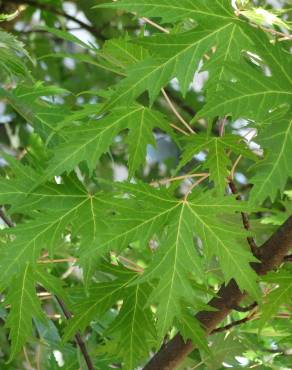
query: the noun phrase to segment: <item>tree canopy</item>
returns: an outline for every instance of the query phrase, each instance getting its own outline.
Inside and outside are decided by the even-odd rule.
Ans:
[[[291,0],[85,0],[75,1],[47,0],[1,0],[0,5],[0,206],[1,369],[73,369],[217,370],[229,368],[292,369],[291,273],[292,225],[292,123]]]

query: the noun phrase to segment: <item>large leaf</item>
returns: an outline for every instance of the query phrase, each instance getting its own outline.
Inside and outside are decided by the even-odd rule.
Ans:
[[[140,360],[147,357],[151,349],[156,343],[156,330],[154,324],[153,315],[150,308],[145,308],[145,306],[152,289],[149,284],[137,284],[136,286],[128,288],[126,292],[127,294],[124,299],[123,304],[118,316],[110,326],[108,333],[109,334],[114,336],[117,345],[113,347],[113,352],[123,359],[125,369],[134,370]]]
[[[286,105],[291,107],[291,94],[292,80],[290,72],[291,66],[291,56],[277,44],[273,46],[263,32],[256,30],[253,31],[245,27],[245,31],[248,36],[254,40],[256,46],[249,45],[248,51],[253,54],[248,54],[250,59],[253,60],[253,66],[243,60],[240,64],[236,63],[231,63],[228,67],[228,74],[220,85],[220,94],[214,94],[210,96],[206,104],[198,114],[198,117],[210,117],[221,116],[231,114],[234,119],[241,117],[259,122],[266,121],[273,118],[271,113],[281,105]],[[260,64],[261,68],[255,67]]]
[[[192,274],[199,276],[202,275],[202,263],[196,252],[193,240],[193,235],[192,228],[194,221],[192,214],[186,203],[182,203],[177,209],[171,212],[168,217],[167,235],[163,238],[153,261],[140,281],[147,281],[150,279],[159,279],[158,285],[149,297],[149,302],[158,302],[158,309],[157,313],[158,319],[158,334],[161,340],[171,326],[175,317],[180,317],[182,310],[182,302],[183,300],[195,306],[198,301],[195,297],[190,278]],[[198,305],[202,305],[201,301]]]
[[[37,318],[41,320],[45,320],[43,315],[38,297],[36,296],[35,283],[33,272],[29,264],[26,264],[22,271],[15,275],[10,286],[8,295],[6,299],[6,302],[11,305],[10,311],[5,325],[10,329],[11,349],[10,359],[11,361],[22,348],[26,341],[32,334],[32,319]]]
[[[216,0],[211,2],[207,2],[204,0],[191,1],[187,0],[174,0],[170,3],[166,0],[143,0],[139,1],[133,0],[121,0],[119,1],[100,5],[97,7],[101,7],[123,9],[132,12],[136,12],[141,16],[161,18],[163,22],[175,22],[187,18],[199,19],[201,22],[205,22],[209,24],[214,22],[217,24],[228,20],[233,14],[232,9],[228,0]]]
[[[118,133],[127,128],[130,130],[129,139],[129,170],[131,176],[136,171],[145,160],[147,143],[155,146],[155,140],[152,133],[154,126],[170,132],[169,126],[163,115],[142,106],[136,105],[128,108],[119,108],[109,115],[102,118],[96,121],[91,121],[86,124],[68,128],[61,131],[66,140],[54,149],[53,156],[49,163],[48,168],[45,175],[39,180],[39,184],[57,175],[61,174],[65,171],[69,172],[82,161],[86,161],[90,170],[94,169],[98,160],[103,153],[107,151]]]
[[[205,252],[210,259],[215,254],[218,258],[227,283],[231,278],[235,278],[241,289],[246,290],[259,300],[259,292],[256,282],[256,275],[248,263],[256,260],[251,254],[245,239],[246,235],[239,223],[237,226],[224,221],[221,216],[252,209],[248,204],[236,201],[233,197],[215,197],[211,194],[207,193],[191,195],[184,201],[172,197],[171,193],[165,190],[157,190],[145,185],[125,185],[119,185],[130,199],[124,199],[125,204],[121,210],[112,218],[111,225],[104,234],[104,241],[100,242],[97,249],[103,250],[107,245],[118,248],[126,248],[130,242],[137,240],[144,246],[155,233],[161,233],[164,227],[168,226],[169,240],[166,238],[162,245],[161,250],[167,247],[168,253],[158,252],[158,255],[150,266],[149,274],[153,268],[153,274],[156,275],[156,267],[160,267],[164,274],[167,265],[167,272],[180,284],[192,260],[192,270],[199,267],[195,249],[191,243],[192,236],[196,235],[202,240]],[[161,277],[160,286],[172,288],[168,280]],[[174,264],[177,253],[182,253],[181,260]],[[172,268],[163,260],[170,258]],[[127,211],[127,203],[130,206],[131,212]],[[176,297],[183,292],[175,292]]]
[[[75,316],[71,319],[70,319],[66,328],[63,339],[65,341],[69,339],[79,330],[83,331],[93,320],[98,319],[119,300],[123,298],[126,291],[127,286],[136,279],[137,274],[133,272],[117,266],[107,266],[103,271],[113,276],[113,280],[108,282],[93,284],[88,290],[87,294],[85,294],[84,289],[81,289],[72,291],[71,298],[74,302],[73,312]]]
[[[247,48],[251,43],[250,39],[241,29],[242,22],[235,16],[229,1],[220,0],[207,4],[203,1],[182,3],[178,2],[170,5],[163,1],[158,2],[143,2],[138,5],[133,2],[122,1],[105,5],[112,7],[120,7],[124,9],[140,10],[148,15],[163,17],[178,17],[179,8],[184,10],[182,16],[194,17],[201,26],[185,33],[161,35],[139,39],[138,43],[149,50],[153,57],[145,60],[128,70],[129,77],[121,81],[104,109],[109,109],[115,105],[124,104],[139,96],[145,90],[149,91],[150,99],[153,103],[160,90],[174,77],[178,78],[182,92],[186,93],[193,78],[194,73],[198,66],[199,61],[203,58],[204,54],[210,51],[212,47],[217,49],[216,63],[210,63],[209,67],[217,73],[220,67],[220,79],[215,73],[210,75],[218,83],[223,77],[229,61],[238,61],[242,50]],[[167,12],[161,13],[160,8],[168,8]],[[215,22],[210,22],[210,17],[216,18]]]

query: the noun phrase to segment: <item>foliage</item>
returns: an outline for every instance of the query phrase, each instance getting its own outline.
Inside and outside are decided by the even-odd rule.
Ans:
[[[47,369],[86,369],[86,352],[97,369],[121,368],[131,370],[143,367],[155,352],[178,332],[198,347],[180,365],[182,369],[221,369],[228,365],[232,367],[291,368],[287,359],[291,351],[291,268],[286,264],[264,276],[258,276],[253,266],[260,261],[259,248],[291,214],[292,142],[291,104],[292,100],[290,0],[279,1],[281,9],[267,1],[197,0],[136,0],[63,2],[58,0],[36,1],[0,1],[0,111],[0,204],[2,208],[0,229],[1,344],[0,367],[6,369],[38,368]],[[241,291],[247,293],[242,305],[256,303],[248,314],[233,310],[221,323],[220,329],[208,337],[197,313],[214,310],[208,303],[229,281],[235,281]]]

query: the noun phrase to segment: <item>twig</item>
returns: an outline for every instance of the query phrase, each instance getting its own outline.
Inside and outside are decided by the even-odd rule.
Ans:
[[[261,26],[260,27],[261,29],[266,32],[276,35],[281,36],[281,37],[286,39],[287,40],[292,40],[292,35],[283,33],[284,32],[280,32],[276,30],[268,28]],[[284,39],[280,40],[283,41],[283,40]]]
[[[202,182],[209,177],[209,173],[207,173],[198,180],[193,184],[190,187],[186,193],[184,199],[184,201],[186,201],[188,197],[194,188],[196,187]]]
[[[120,255],[118,255],[117,258],[118,259],[123,263],[126,268],[130,269],[135,272],[140,273],[144,272],[144,271],[143,267],[132,261],[131,260]]]
[[[292,260],[292,255],[288,255],[284,257],[284,261],[287,262],[291,262]]]
[[[282,37],[278,39],[278,42],[286,41],[291,40],[291,38],[287,36],[283,37]]]
[[[256,243],[253,237],[248,236],[247,239],[248,242],[251,250],[254,256],[257,256],[258,250]],[[231,191],[234,195],[237,195],[236,199],[240,201],[242,200],[241,196],[238,194],[238,190],[233,180],[231,179],[229,179],[229,187]],[[242,222],[245,229],[249,231],[250,229],[250,224],[249,219],[247,213],[243,212],[241,212]]]
[[[258,302],[254,302],[248,306],[244,307],[242,307],[238,305],[232,307],[230,307],[236,311],[241,312],[246,312],[250,311],[255,308],[256,308],[258,304],[256,303]]]
[[[73,263],[77,262],[77,259],[72,257],[68,257],[70,258],[57,259],[39,260],[38,261],[39,264],[44,264],[57,263],[61,263],[68,262]]]
[[[60,314],[48,314],[46,315],[49,319],[53,320],[57,320],[61,319],[62,315]]]
[[[220,137],[224,136],[225,126],[225,125],[227,121],[227,117],[225,116],[224,118],[220,120],[219,125],[219,135]]]
[[[219,328],[214,329],[210,334],[214,334],[226,331],[236,326],[243,324],[247,322],[255,319],[254,317],[255,313],[253,313],[253,314],[246,317],[242,319],[234,321],[227,325]]]
[[[87,349],[83,340],[79,332],[75,336],[76,341],[81,351],[86,363],[89,370],[94,370],[94,366],[90,357],[87,351]],[[67,320],[69,320],[72,318],[72,314],[68,311],[64,303],[59,297],[55,296],[55,297]]]
[[[242,200],[241,196],[238,193],[238,191],[235,184],[233,180],[233,177],[235,169],[241,158],[241,156],[240,156],[235,163],[232,168],[229,180],[229,187],[234,195],[237,195],[236,199],[240,201]],[[243,225],[246,230],[250,230],[250,226],[249,219],[247,213],[243,212],[241,212],[242,220]],[[257,246],[253,238],[251,237],[247,237],[247,240],[250,246],[251,250],[255,257],[256,256],[257,250]],[[224,134],[225,125],[227,118],[228,117],[225,117],[220,121],[219,126],[219,135],[221,138]]]
[[[163,180],[154,181],[149,184],[152,186],[162,184],[162,185],[167,183],[170,182],[187,179],[187,178],[202,177],[203,177],[210,174],[206,173],[196,173],[194,174],[189,174],[175,177],[171,178],[161,179]]]
[[[195,134],[195,132],[190,126],[184,119],[177,110],[174,105],[171,101],[166,92],[162,87],[161,91],[166,101],[173,112],[179,120],[187,129],[191,134]]]
[[[35,357],[36,363],[36,368],[37,370],[41,370],[40,360],[41,356],[41,347],[39,343],[37,346]]]
[[[266,32],[283,37],[284,38],[292,40],[292,35],[288,34],[286,34],[282,32],[269,28],[259,25],[252,23],[251,25],[256,28],[259,28]],[[246,18],[245,14],[243,13],[238,9],[235,11],[235,15],[238,16],[242,15],[242,16]]]
[[[185,132],[184,130],[173,124],[170,124],[171,128],[172,126],[173,128],[187,136],[189,136],[189,133]]]
[[[195,132],[190,126],[184,119],[177,110],[174,105],[171,101],[166,92],[164,88],[162,88],[161,91],[166,101],[173,112],[179,120],[187,129],[191,134],[195,134]],[[161,31],[161,32],[169,34],[170,32],[166,29],[162,27],[153,21],[145,17],[140,18],[145,22],[151,25]],[[133,14],[137,15],[134,13],[133,13]]]
[[[105,40],[105,39],[96,28],[68,14],[62,10],[58,9],[54,7],[49,4],[43,3],[44,2],[41,3],[35,0],[13,0],[13,3],[20,4],[26,4],[30,6],[35,7],[66,18],[67,19],[73,21],[91,33],[95,36],[103,40]],[[2,2],[10,3],[10,0],[9,1],[8,2],[7,0]]]
[[[234,178],[235,171],[237,166],[242,158],[242,155],[239,155],[239,156],[234,163],[230,172],[230,177],[232,181]]]
[[[167,33],[169,34],[170,32],[166,29],[149,19],[145,17],[141,17],[142,20],[146,23],[147,23],[156,28],[162,32]]]
[[[23,347],[23,351],[25,359],[25,360],[29,368],[29,370],[33,370],[33,368],[30,362],[25,346]]]

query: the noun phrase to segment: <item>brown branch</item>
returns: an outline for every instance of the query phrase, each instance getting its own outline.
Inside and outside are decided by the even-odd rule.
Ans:
[[[253,269],[260,275],[263,275],[279,266],[283,262],[284,258],[292,247],[292,215],[286,221],[258,250],[258,257],[261,262],[252,264]],[[205,329],[207,335],[217,328],[215,327],[228,316],[232,310],[230,307],[238,306],[246,295],[246,293],[241,292],[234,280],[231,280],[227,286],[222,286],[216,297],[212,299],[208,304],[216,310],[214,311],[202,311],[197,314],[196,317]],[[157,352],[144,368],[144,370],[171,370],[177,367],[195,347],[193,343],[189,340],[185,342],[179,332],[176,336]]]
[[[284,262],[291,262],[292,260],[292,255],[288,255],[284,257]]]
[[[234,195],[237,195],[236,199],[240,201],[242,200],[241,196],[240,196],[237,188],[234,181],[233,180],[233,174],[235,170],[236,165],[234,165],[231,171],[231,174],[229,180],[229,187],[231,191]],[[243,212],[241,212],[242,220],[243,225],[246,230],[250,230],[250,226],[249,219],[247,213]],[[223,136],[225,131],[225,127],[227,120],[226,115],[224,118],[219,121],[219,136],[221,137]],[[254,256],[256,256],[257,250],[257,246],[253,238],[251,237],[247,237],[247,240],[249,244],[251,250]]]
[[[249,236],[247,239],[248,242],[251,250],[254,256],[257,256],[258,249],[254,239],[252,239],[254,238]],[[233,180],[231,178],[229,181],[229,187],[231,191],[234,195],[237,195],[236,199],[238,200],[242,200],[241,196],[238,194],[238,190]],[[241,212],[242,221],[243,225],[246,230],[250,230],[250,224],[249,219],[247,213],[243,212]]]
[[[81,351],[86,363],[89,370],[94,370],[94,366],[88,353],[87,350],[86,346],[79,332],[75,336],[76,341]],[[55,297],[65,316],[67,320],[71,319],[72,317],[71,313],[68,311],[64,303],[59,297],[55,296]]]
[[[3,3],[12,3],[10,2],[17,4],[26,4],[33,7],[52,13],[56,15],[61,16],[78,24],[83,28],[88,31],[95,36],[100,39],[105,40],[105,38],[101,35],[100,31],[91,25],[88,24],[68,14],[62,10],[54,7],[49,4],[39,2],[35,0],[16,0],[10,1],[4,0]]]
[[[86,345],[85,344],[79,332],[75,336],[76,341],[81,351],[87,365],[88,369],[89,370],[94,370],[94,367],[90,357],[87,351]],[[55,297],[59,304],[63,312],[65,317],[69,320],[72,316],[70,312],[66,309],[66,307],[64,303],[59,297],[55,296]],[[8,216],[6,216],[4,212],[0,209],[0,216],[7,225],[8,227],[12,228],[15,226]]]
[[[246,312],[250,311],[256,307],[257,307],[258,303],[257,305],[257,302],[254,302],[248,306],[244,307],[238,306],[230,307],[234,310],[240,312]]]
[[[219,328],[214,329],[210,334],[210,335],[222,332],[229,330],[235,326],[238,326],[243,324],[254,319],[254,314],[250,315],[248,315],[248,316],[242,319],[234,321],[229,324]]]

